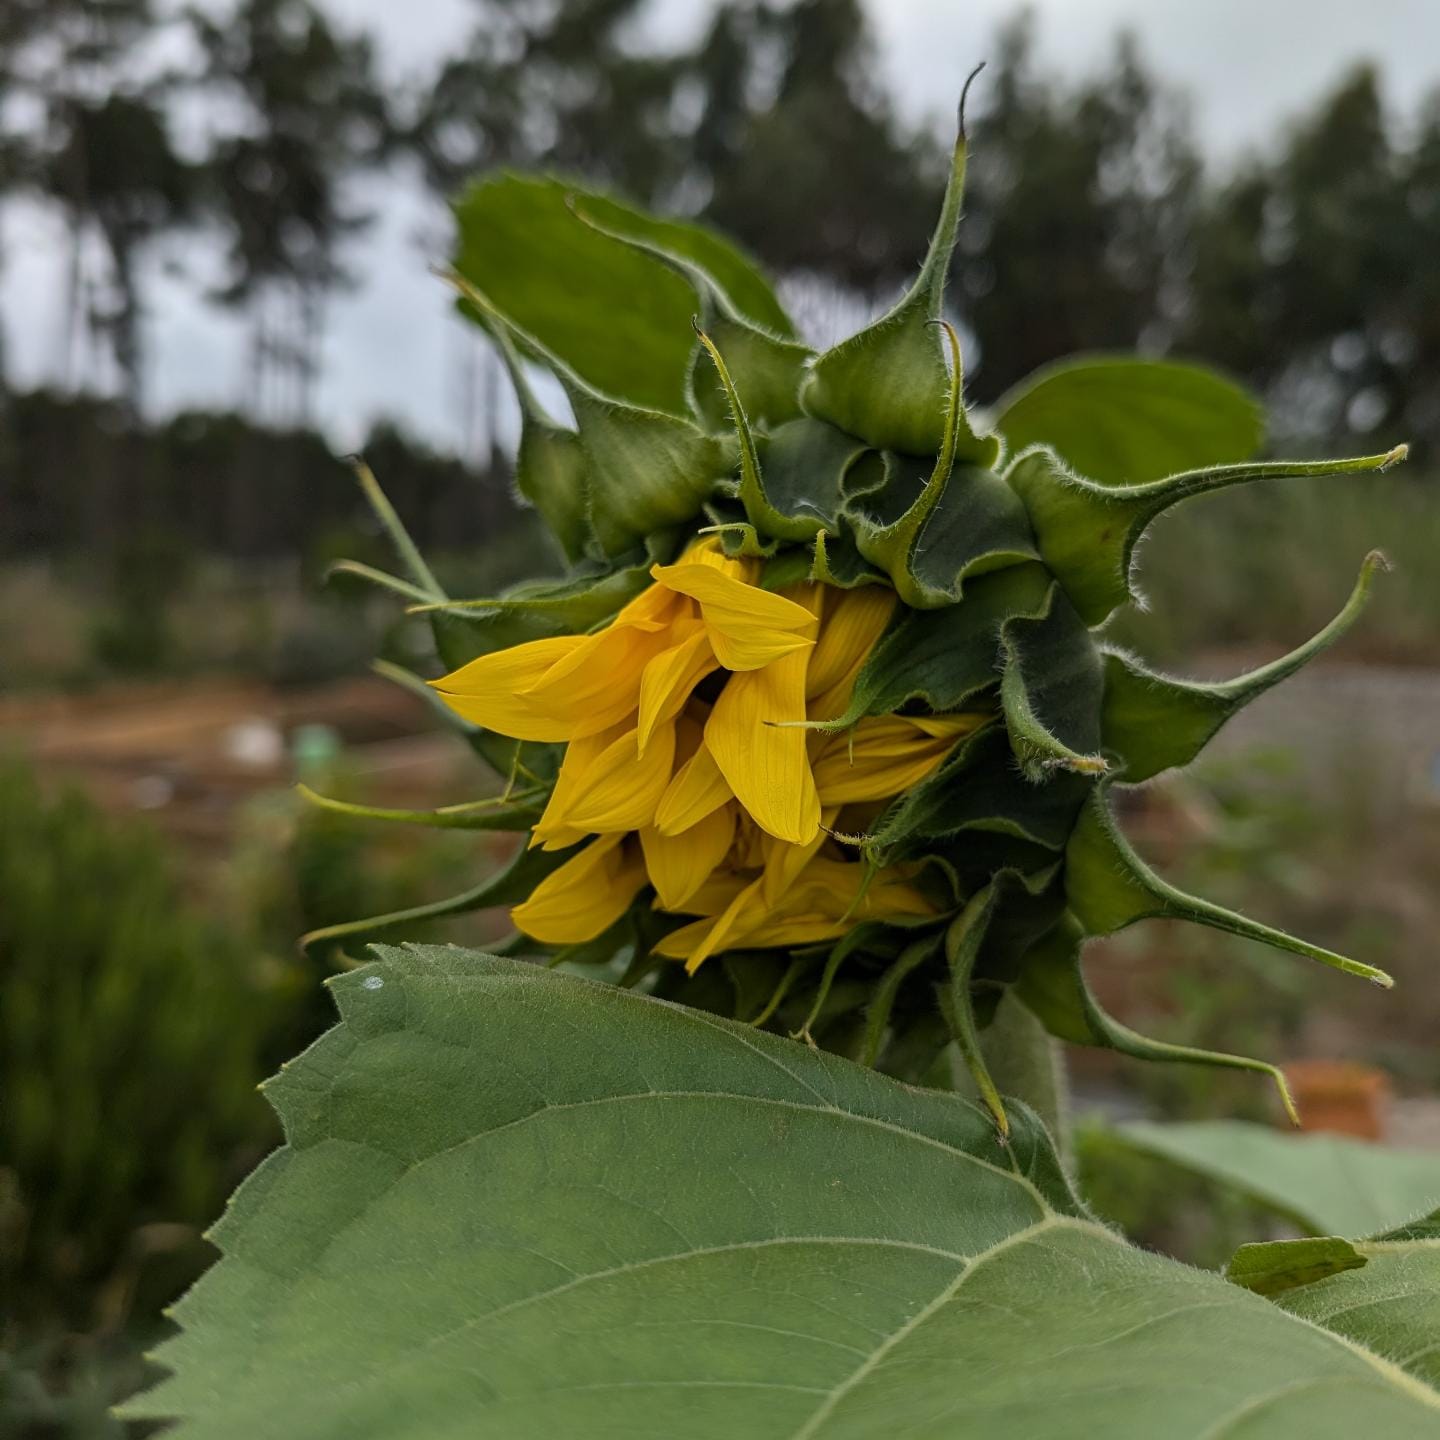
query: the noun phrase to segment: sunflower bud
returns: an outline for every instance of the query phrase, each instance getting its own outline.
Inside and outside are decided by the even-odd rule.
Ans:
[[[617,976],[692,1005],[735,1013],[914,1077],[953,1039],[1004,1128],[976,1037],[1009,989],[1057,1036],[1138,1056],[1250,1068],[1281,1077],[1265,1062],[1150,1042],[1103,1013],[1080,967],[1084,943],[1148,917],[1188,918],[1388,984],[1385,974],[1178,891],[1143,864],[1116,827],[1109,792],[1189,762],[1233,713],[1342,635],[1364,607],[1377,556],[1332,624],[1290,656],[1230,682],[1201,684],[1162,676],[1107,646],[1096,628],[1132,599],[1131,556],[1151,521],[1182,500],[1248,481],[1385,468],[1405,450],[1335,462],[1250,462],[1260,434],[1254,405],[1228,381],[1194,366],[1104,358],[1056,366],[1002,399],[987,430],[966,410],[959,337],[944,315],[944,283],[961,213],[966,144],[961,129],[940,222],[915,285],[877,322],[822,355],[807,351],[756,267],[715,234],[548,181],[505,176],[476,186],[457,206],[462,242],[452,277],[464,312],[488,331],[517,384],[524,419],[516,487],[551,529],[570,573],[480,601],[445,600],[430,576],[390,584],[425,591],[446,673],[429,690],[509,783],[501,801],[438,811],[431,822],[524,830],[529,839],[505,875],[423,915],[508,903],[516,953],[615,965]],[[544,415],[525,380],[529,364],[548,369],[571,401],[573,430]]]

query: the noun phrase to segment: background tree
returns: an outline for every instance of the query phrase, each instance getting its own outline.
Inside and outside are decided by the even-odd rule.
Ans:
[[[193,186],[191,172],[172,147],[165,107],[169,78],[148,64],[143,49],[161,22],[149,0],[56,0],[48,5],[19,0],[4,22],[6,88],[32,102],[40,117],[25,141],[12,139],[7,174],[17,187],[27,185],[59,207],[70,236],[61,348],[61,374],[67,385],[79,380],[75,360],[78,345],[101,338],[107,340],[130,409],[139,409],[144,379],[139,266],[147,248],[189,217]]]
[[[1034,25],[1026,15],[1003,30],[983,88],[991,103],[978,115],[956,303],[977,338],[969,368],[991,398],[1041,364],[1081,349],[1166,349],[1181,300],[1186,242],[1196,212],[1199,160],[1182,104],[1149,74],[1132,39],[1121,37],[1105,72],[1073,86],[1039,71],[1034,59]]]
[[[414,171],[440,200],[499,165],[557,170],[728,230],[798,287],[811,314],[884,305],[914,268],[943,177],[949,115],[909,130],[875,77],[881,72],[861,0],[722,0],[696,41],[665,50],[647,41],[644,0],[574,0],[562,5],[475,0],[469,41],[408,89],[379,74],[367,37],[338,30],[318,0],[230,0],[230,10],[190,15],[202,58],[185,89],[161,70],[154,40],[179,23],[168,0],[9,0],[0,10],[0,205],[36,196],[62,218],[68,237],[58,373],[67,388],[120,392],[136,410],[144,393],[146,285],[163,244],[205,215],[222,238],[224,275],[215,297],[244,320],[251,340],[247,409],[269,423],[296,424],[312,412],[327,299],[352,279],[346,247],[370,218],[360,182],[380,164],[398,186]],[[1156,77],[1133,42],[1121,41],[1098,73],[1078,79],[1038,65],[1033,21],[1021,17],[988,46],[992,65],[974,98],[972,174],[951,307],[970,333],[966,359],[976,395],[992,399],[1022,373],[1074,350],[1139,348],[1210,359],[1265,391],[1280,430],[1333,441],[1378,427],[1440,439],[1440,303],[1432,260],[1440,233],[1440,97],[1409,117],[1388,114],[1377,74],[1362,67],[1310,108],[1274,146],[1204,173],[1183,102]],[[497,370],[476,347],[467,393],[474,455],[503,459]],[[438,229],[425,243],[433,256],[450,243]]]
[[[1419,149],[1409,156],[1395,144],[1373,67],[1361,66],[1293,128],[1273,162],[1225,188],[1200,224],[1188,336],[1197,349],[1249,375],[1266,390],[1277,409],[1277,424],[1296,432],[1363,433],[1399,421],[1407,405],[1417,321],[1410,272],[1429,268],[1418,262],[1426,244],[1423,205],[1416,205],[1425,183],[1410,168],[1425,168]]]
[[[251,326],[250,404],[255,413],[306,421],[311,414],[326,295],[352,278],[338,255],[343,241],[362,230],[371,218],[347,193],[352,178],[383,155],[389,142],[388,112],[368,37],[340,35],[309,0],[243,0],[221,21],[196,12],[192,18],[207,60],[200,80],[208,91],[240,102],[240,122],[215,136],[205,164],[210,200],[225,235],[227,279],[218,296],[222,303],[246,309]]]
[[[817,272],[873,298],[898,285],[919,260],[932,219],[942,171],[938,146],[930,139],[903,136],[888,100],[869,78],[876,70],[874,47],[858,0],[803,0],[787,10],[761,10],[740,20],[722,11],[695,68],[709,78],[707,128],[713,194],[704,214],[780,270]],[[763,57],[780,74],[772,99],[739,123],[733,37],[749,29],[751,68]]]
[[[58,147],[41,157],[41,175],[70,214],[77,255],[91,229],[101,238],[109,261],[110,284],[90,297],[87,319],[93,331],[108,337],[120,377],[121,391],[134,413],[141,408],[144,378],[140,265],[147,248],[193,215],[194,171],[173,150],[164,111],[154,95],[113,93],[98,103],[68,105]]]
[[[444,61],[428,85],[407,133],[429,185],[446,198],[483,171],[503,166],[548,168],[579,175],[645,200],[661,197],[676,184],[684,165],[685,147],[673,124],[672,106],[685,69],[683,57],[639,54],[628,38],[644,7],[643,0],[580,0],[554,7],[522,7],[500,0],[478,0],[476,21],[464,51]]]

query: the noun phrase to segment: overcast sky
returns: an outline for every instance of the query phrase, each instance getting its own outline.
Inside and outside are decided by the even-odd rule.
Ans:
[[[1381,65],[1390,106],[1410,114],[1420,96],[1440,79],[1440,0],[1033,0],[1042,62],[1073,74],[1099,66],[1121,27],[1135,31],[1153,68],[1190,93],[1198,133],[1209,153],[1222,161],[1271,142],[1280,126],[1364,57]],[[371,196],[382,216],[349,256],[363,284],[331,306],[319,403],[320,417],[339,447],[353,445],[375,415],[392,415],[441,448],[461,447],[463,363],[469,344],[442,288],[428,273],[424,235],[440,235],[434,204],[391,182]],[[1016,11],[1014,0],[867,0],[890,90],[908,122],[943,124],[963,75],[988,52],[997,26]],[[159,276],[150,288],[151,405],[162,412],[187,404],[230,405],[241,396],[243,339],[239,324],[192,298],[210,257],[191,246],[181,275]],[[16,379],[25,386],[52,374],[60,346],[62,230],[53,216],[26,209],[5,216],[6,271],[0,297]],[[336,19],[380,34],[380,53],[392,79],[420,76],[439,54],[462,43],[472,9],[463,0],[326,0]],[[666,42],[683,43],[702,29],[712,8],[711,0],[652,0],[651,26]]]

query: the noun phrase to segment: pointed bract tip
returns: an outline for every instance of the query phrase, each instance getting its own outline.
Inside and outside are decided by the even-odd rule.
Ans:
[[[690,320],[692,328],[697,336],[703,339],[705,338],[705,333],[698,315],[692,314]]]
[[[981,61],[971,71],[964,82],[957,107],[957,126],[958,138],[962,143],[967,139],[966,127],[966,103],[971,86],[986,65],[986,61]]]
[[[1373,572],[1388,573],[1394,569],[1394,565],[1382,550],[1373,549],[1364,557],[1363,568],[1368,574]]]
[[[1297,1129],[1303,1128],[1300,1116],[1287,1080],[1282,1071],[1277,1068],[1272,1072],[1282,1105],[1286,1115],[1292,1126]]]
[[[1106,776],[1111,774],[1112,768],[1110,761],[1103,755],[1085,755],[1071,754],[1044,757],[1039,763],[1040,769],[1048,772],[1062,769],[1085,775]]]

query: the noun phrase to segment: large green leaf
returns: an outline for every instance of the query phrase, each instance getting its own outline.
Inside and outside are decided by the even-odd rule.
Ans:
[[[699,268],[717,286],[740,317],[784,339],[795,339],[795,328],[762,269],[729,238],[705,226],[656,215],[632,207],[608,196],[569,184],[564,187],[585,217],[618,235],[649,244]]]
[[[560,353],[550,349],[540,338],[516,325],[470,278],[456,271],[451,277],[467,314],[477,317],[494,336],[506,331],[534,357],[547,365],[564,390],[575,416],[580,454],[579,469],[560,468],[566,480],[583,482],[588,522],[603,555],[617,557],[665,529],[691,521],[728,466],[721,443],[683,415],[622,402],[594,388]]]
[[[956,1096],[913,1089],[824,1053],[629,992],[453,949],[394,950],[334,983],[344,1021],[268,1086],[289,1140],[240,1191],[214,1235],[224,1258],[176,1310],[183,1331],[159,1356],[176,1374],[131,1409],[181,1417],[180,1440],[383,1436],[387,1440],[509,1440],[577,1436],[633,1440],[932,1440],[1000,1436],[1174,1440],[1239,1432],[1262,1439],[1347,1440],[1361,1427],[1392,1440],[1436,1434],[1440,1396],[1359,1345],[1333,1337],[1222,1279],[1137,1250],[1081,1214],[1033,1117],[1012,1102],[1012,1144],[1001,1147],[988,1116]]]
[[[502,174],[473,186],[454,206],[459,234],[454,268],[487,295],[504,319],[558,356],[593,388],[634,405],[679,415],[687,412],[687,380],[694,340],[689,321],[698,306],[693,285],[664,262],[585,223],[571,208],[576,199],[608,229],[650,242],[700,265],[716,280],[742,315],[786,335],[790,325],[760,272],[728,242],[701,227],[655,218],[561,180]]]
[[[1164,1124],[1136,1122],[1119,1127],[1119,1133],[1129,1144],[1208,1177],[1223,1181],[1280,1210],[1314,1235],[1370,1235],[1397,1225],[1440,1202],[1440,1154],[1399,1150],[1331,1134],[1292,1135],[1236,1120]]]
[[[1241,388],[1211,370],[1189,364],[1107,356],[1086,356],[1065,360],[1034,373],[999,401],[995,424],[1013,453],[1039,443],[1051,446],[1079,473],[1102,485],[1123,485],[1152,481],[1183,470],[1240,462],[1256,452],[1264,432],[1261,408]]]

